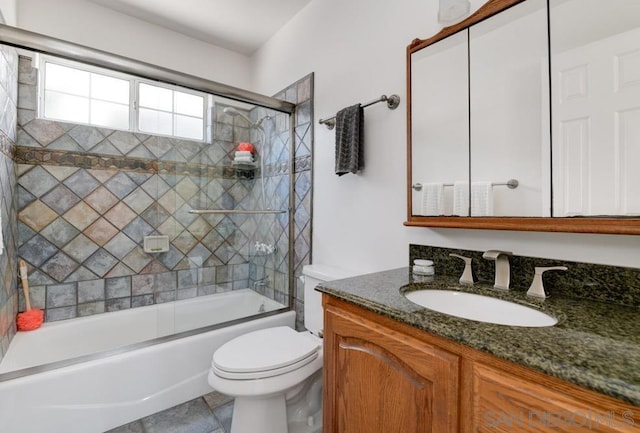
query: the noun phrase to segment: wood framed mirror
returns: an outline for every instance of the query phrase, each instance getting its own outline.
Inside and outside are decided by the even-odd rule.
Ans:
[[[590,6],[585,9],[584,0],[489,0],[468,18],[425,40],[415,39],[407,49],[407,226],[621,234],[640,234],[640,146],[640,37],[640,7],[635,0],[619,0],[613,4],[604,0],[587,0]],[[595,97],[609,102],[605,112],[590,109],[607,105]]]

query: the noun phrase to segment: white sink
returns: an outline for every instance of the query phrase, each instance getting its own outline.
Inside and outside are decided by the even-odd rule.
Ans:
[[[557,319],[533,308],[510,302],[486,296],[463,292],[444,290],[418,290],[405,293],[406,298],[415,303],[431,310],[466,319],[495,324],[526,327],[541,327],[552,326],[557,323]]]

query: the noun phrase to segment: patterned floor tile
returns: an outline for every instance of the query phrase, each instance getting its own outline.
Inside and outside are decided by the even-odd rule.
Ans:
[[[202,399],[196,399],[141,420],[147,433],[210,433],[215,430],[219,429],[220,425],[207,406]]]
[[[119,427],[108,431],[107,433],[146,433],[143,424],[139,419],[133,422]]]

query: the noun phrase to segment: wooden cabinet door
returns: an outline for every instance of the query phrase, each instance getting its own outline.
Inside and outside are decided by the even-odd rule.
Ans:
[[[471,432],[476,433],[535,433],[601,432],[612,433],[622,432],[633,433],[640,432],[639,416],[638,409],[593,393],[583,398],[578,398],[570,391],[566,393],[515,375],[475,362],[473,366],[473,386],[472,406],[473,418]]]
[[[324,433],[423,433],[430,432],[439,433],[456,432],[458,428],[458,399],[459,361],[457,356],[414,338],[330,305],[326,305],[325,316],[324,359]]]

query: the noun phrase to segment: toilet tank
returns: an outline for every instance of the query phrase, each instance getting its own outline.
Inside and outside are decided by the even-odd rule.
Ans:
[[[356,271],[351,271],[336,267],[318,264],[312,264],[303,266],[304,288],[304,324],[306,329],[318,336],[323,327],[322,294],[314,289],[319,283],[333,280],[346,278],[358,275]]]

